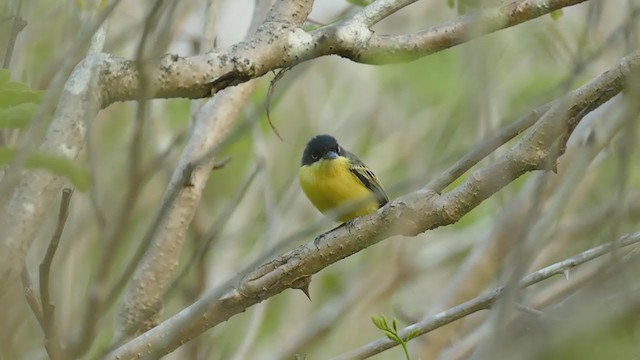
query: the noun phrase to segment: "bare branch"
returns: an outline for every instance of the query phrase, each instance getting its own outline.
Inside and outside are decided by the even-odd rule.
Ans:
[[[0,211],[0,285],[17,277],[22,268],[26,252],[46,217],[47,212],[57,193],[65,184],[65,178],[46,171],[30,171],[20,175],[18,185],[14,190],[8,203]],[[95,91],[96,79],[95,66],[103,60],[103,54],[92,53],[76,67],[66,83],[57,108],[44,140],[40,146],[40,151],[72,159],[76,158],[84,146],[85,126],[86,116],[94,118],[99,109],[99,91]],[[104,44],[105,36],[104,28],[94,33],[92,49],[99,48]],[[2,179],[11,182],[11,171]],[[55,91],[51,89],[48,94]]]
[[[399,335],[404,339],[411,334],[417,333],[421,335],[478,311],[490,308],[502,295],[505,288],[501,286],[486,294],[434,315],[424,320],[406,327],[399,331]],[[610,253],[612,249],[612,242],[608,242],[602,245],[592,248],[577,255],[529,274],[520,280],[519,286],[524,288],[545,280],[556,275],[563,274],[568,270],[599,257]],[[337,356],[332,360],[364,359],[400,344],[387,338],[382,338],[369,343],[354,351]],[[619,241],[620,247],[625,247],[640,242],[640,231],[622,237]]]
[[[373,35],[368,41],[364,50],[356,49],[350,43],[346,54],[340,54],[358,62],[377,64],[382,64],[413,60],[448,48],[468,41],[474,38],[522,23],[549,13],[556,10],[581,3],[587,0],[524,0],[504,2],[502,6],[463,16],[452,22],[436,26],[413,34],[403,35]]]
[[[173,174],[165,194],[161,208],[156,220],[146,235],[127,271],[136,267],[133,277],[121,302],[116,330],[115,343],[117,344],[153,326],[160,313],[162,298],[170,285],[180,257],[180,252],[188,227],[194,216],[201,196],[210,174],[215,165],[217,152],[256,85],[254,80],[217,94],[199,109],[185,149]],[[291,12],[297,13],[300,9],[291,2],[279,1],[271,10],[267,16],[267,22],[282,12],[295,18]],[[261,20],[261,7],[257,7],[252,20],[252,28],[257,27]],[[129,280],[129,273],[125,273],[123,280]],[[266,1],[263,6],[270,5]]]
[[[468,41],[474,38],[536,18],[558,9],[580,3],[587,0],[529,0],[511,1],[500,7],[488,9],[478,14],[463,16],[451,22],[410,35],[393,36],[377,35],[366,25],[409,4],[408,0],[395,1],[387,0],[375,2],[352,18],[308,33],[288,22],[280,22],[282,15],[273,15],[284,9],[285,13],[295,14],[293,22],[297,22],[307,13],[312,3],[308,0],[281,1],[275,5],[266,22],[260,26],[252,37],[230,47],[191,57],[168,55],[160,60],[149,85],[149,96],[153,98],[183,97],[194,98],[207,97],[220,90],[261,76],[276,69],[290,67],[307,60],[323,56],[337,54],[357,62],[378,64],[410,61]],[[132,60],[108,56],[102,64],[101,81],[103,93],[103,108],[116,101],[138,99],[139,77]],[[483,28],[472,27],[479,23],[485,24]]]
[[[139,337],[112,352],[108,357],[122,359],[154,349],[160,349],[160,353],[169,352],[187,340],[257,303],[294,286],[301,278],[307,278],[333,263],[351,255],[392,235],[414,236],[427,230],[454,223],[464,215],[506,185],[526,172],[543,168],[548,161],[554,141],[564,133],[567,120],[575,112],[580,112],[585,106],[590,109],[601,104],[622,90],[627,77],[640,67],[640,53],[635,53],[624,58],[609,70],[571,93],[551,108],[529,132],[517,144],[494,163],[477,170],[464,182],[452,191],[441,196],[426,188],[407,195],[393,201],[374,214],[354,219],[348,227],[340,227],[322,235],[312,242],[297,248],[265,264],[246,275],[237,285],[228,288],[222,297],[216,292],[208,294],[186,309]]]
[[[368,28],[374,25],[383,19],[393,14],[399,10],[417,1],[418,0],[378,0],[367,6],[352,17],[349,21],[366,26]]]
[[[342,22],[307,33],[300,28],[311,8],[312,0],[279,0],[253,36],[230,47],[191,57],[168,55],[147,67],[150,74],[148,88],[144,96],[152,98],[173,97],[206,98],[222,89],[259,77],[272,70],[291,66],[316,57],[337,54],[359,62],[372,63],[400,62],[414,59],[459,44],[472,38],[529,20],[566,6],[574,5],[586,0],[521,0],[481,12],[479,18],[490,23],[481,32],[469,33],[470,24],[478,21],[470,15],[459,18],[453,22],[405,37],[388,37],[375,35],[365,24],[354,21]],[[100,108],[117,101],[140,99],[140,75],[135,61],[104,54],[92,54],[79,63],[67,82],[46,138],[40,147],[42,151],[75,159],[83,146],[86,127],[80,120],[94,117]],[[63,179],[46,172],[30,172],[27,177],[21,178],[11,172],[2,183],[13,184],[18,178],[19,182],[3,212],[2,241],[0,245],[0,280],[18,278],[26,251],[44,217],[46,204],[50,203],[63,184]],[[68,62],[63,62],[60,74],[35,118],[40,119],[50,110],[59,87],[71,66]],[[85,37],[93,33],[120,0],[112,0],[100,13],[95,22],[72,49],[74,53],[85,45]],[[404,1],[396,2],[382,1],[368,10],[377,9],[372,17],[362,17],[363,21],[369,21],[408,4]],[[93,91],[95,69],[99,72],[97,79],[98,91]],[[395,40],[404,41],[401,45],[388,43]]]

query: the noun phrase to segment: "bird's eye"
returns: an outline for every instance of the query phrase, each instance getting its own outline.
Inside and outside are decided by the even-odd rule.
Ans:
[[[336,148],[336,154],[340,155],[340,150],[339,146],[337,147]]]
[[[311,156],[313,160],[317,160],[318,159],[318,155],[316,154],[312,154]]]

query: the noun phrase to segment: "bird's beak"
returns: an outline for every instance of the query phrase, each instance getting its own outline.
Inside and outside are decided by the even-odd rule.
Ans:
[[[331,160],[333,159],[337,159],[339,156],[336,152],[332,151],[328,151],[323,155],[323,159]]]

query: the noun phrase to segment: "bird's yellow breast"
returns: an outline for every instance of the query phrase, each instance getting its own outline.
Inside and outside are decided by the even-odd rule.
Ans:
[[[355,217],[369,214],[377,210],[379,206],[373,194],[349,169],[349,160],[343,156],[330,160],[322,159],[311,164],[302,166],[299,172],[299,178],[302,189],[314,206],[324,214],[337,221],[345,222]],[[356,206],[355,210],[348,205]],[[341,211],[340,207],[348,210]],[[337,209],[337,212],[331,211]]]

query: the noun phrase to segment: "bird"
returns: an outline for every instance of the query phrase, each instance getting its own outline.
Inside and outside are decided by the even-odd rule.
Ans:
[[[356,217],[371,214],[389,202],[389,199],[380,181],[375,175],[358,157],[339,145],[337,140],[331,135],[322,134],[311,138],[304,149],[299,170],[299,179],[302,190],[310,201],[321,213],[335,221],[345,223]]]

